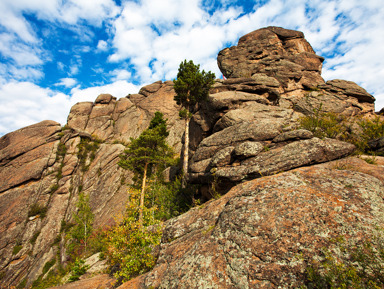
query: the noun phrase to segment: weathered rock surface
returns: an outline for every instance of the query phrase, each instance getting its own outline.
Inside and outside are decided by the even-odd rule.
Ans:
[[[341,80],[332,80],[325,83],[321,75],[323,58],[316,55],[310,44],[305,39],[303,33],[278,27],[267,27],[252,32],[240,38],[237,46],[226,48],[218,54],[218,64],[221,71],[230,83],[238,83],[236,87],[227,85],[218,86],[214,92],[219,92],[223,90],[240,90],[245,82],[252,83],[251,87],[272,89],[280,96],[280,105],[289,108],[294,108],[303,113],[311,112],[318,107],[321,102],[323,105],[323,109],[327,112],[343,113],[349,116],[369,112],[374,112],[374,97],[354,82]],[[253,89],[254,93],[261,94]],[[308,97],[313,97],[309,102]],[[238,80],[237,82],[233,78]]]
[[[88,279],[81,280],[71,283],[66,284],[61,286],[54,287],[54,288],[61,289],[110,289],[115,288],[114,285],[116,282],[116,280],[112,278],[108,275],[106,274],[102,274],[104,275],[99,275],[92,277]]]
[[[287,90],[293,90],[299,88],[308,87],[308,85],[316,85],[324,82],[320,75],[323,59],[322,57],[316,55],[310,44],[304,38],[303,33],[278,27],[267,27],[250,33],[240,38],[237,46],[225,49],[220,52],[218,56],[218,64],[220,69],[226,78],[253,77],[261,82],[276,83],[271,77],[277,81]]]
[[[303,283],[303,276],[307,262],[320,253],[322,248],[331,246],[330,240],[342,235],[346,240],[357,241],[369,236],[384,220],[384,188],[383,184],[384,168],[368,164],[360,159],[352,158],[303,168],[246,182],[235,187],[226,195],[167,222],[161,245],[160,256],[155,267],[152,271],[129,282],[137,288],[214,288],[299,288]],[[121,288],[132,288],[122,284]]]
[[[241,38],[237,46],[225,49],[218,56],[219,67],[228,79],[217,80],[210,92],[209,100],[192,117],[190,128],[190,181],[208,187],[214,175],[225,192],[235,186],[226,196],[168,222],[163,239],[158,262],[154,270],[127,283],[121,288],[140,288],[151,286],[158,288],[248,288],[264,288],[300,284],[304,263],[294,257],[301,252],[308,257],[326,244],[329,237],[350,229],[354,238],[377,222],[381,223],[382,199],[377,199],[382,192],[382,166],[370,166],[358,159],[347,159],[351,164],[344,165],[342,160],[330,162],[350,154],[354,149],[352,145],[335,140],[314,138],[310,132],[298,129],[299,118],[318,109],[350,116],[374,115],[374,97],[353,82],[341,80],[324,81],[320,76],[323,58],[316,55],[302,33],[277,27],[268,27],[248,34]],[[145,129],[156,111],[162,112],[168,120],[168,142],[179,154],[183,146],[184,121],[179,118],[172,81],[159,81],[139,89],[139,93],[118,99],[109,94],[99,95],[94,102],[79,103],[73,106],[64,127],[53,121],[45,121],[8,134],[0,139],[0,288],[17,285],[26,277],[27,287],[42,274],[44,265],[60,254],[63,265],[67,260],[62,222],[71,222],[80,191],[90,196],[90,205],[95,216],[95,227],[103,227],[113,223],[113,217],[125,208],[127,185],[131,183],[132,174],[120,168],[117,164],[127,142],[136,137]],[[95,288],[107,285],[109,278],[102,278],[74,284],[62,288]],[[34,204],[46,209],[46,214],[28,214]],[[175,173],[175,168],[169,168],[165,173],[170,179]],[[292,170],[296,168],[324,162],[322,165]],[[12,253],[18,243],[22,246],[20,252]],[[90,143],[94,149],[79,151]],[[242,180],[259,179],[237,185]],[[376,147],[382,140],[376,140],[371,146]],[[340,171],[331,166],[349,169]],[[266,177],[284,171],[290,172]]]
[[[136,97],[132,102],[129,97],[118,100],[110,94],[100,94],[94,102],[79,103],[73,106],[69,115],[67,125],[63,128],[56,122],[46,121],[22,129],[3,136],[0,140],[0,213],[0,269],[2,273],[1,283],[5,286],[18,284],[27,277],[27,287],[42,274],[44,265],[56,257],[60,249],[61,255],[61,262],[65,263],[67,259],[65,251],[65,236],[61,227],[63,222],[71,222],[75,211],[78,195],[81,191],[90,196],[90,205],[95,216],[94,227],[104,227],[114,223],[114,217],[124,210],[128,196],[127,187],[132,181],[130,172],[121,169],[117,164],[125,146],[119,143],[129,141],[131,137],[137,137],[148,125],[155,112],[160,111],[168,118],[169,132],[168,142],[179,152],[182,144],[183,122],[178,115],[178,107],[173,99],[174,95],[172,82],[158,82],[141,90],[141,97]],[[46,216],[29,216],[30,208],[37,205],[46,211]],[[81,153],[80,148],[92,143],[94,148]],[[13,254],[13,248],[18,244],[22,244],[22,248],[17,254]],[[53,245],[58,236],[62,238],[58,247]]]

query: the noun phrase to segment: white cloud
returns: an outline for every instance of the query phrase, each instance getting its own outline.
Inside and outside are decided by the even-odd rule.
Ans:
[[[131,78],[132,77],[132,73],[130,71],[123,69],[116,69],[110,72],[111,76],[112,74],[112,79],[113,81],[122,80],[126,80]]]
[[[19,82],[13,81],[0,85],[0,103],[3,103],[0,107],[0,136],[9,132],[47,119],[57,121],[63,125],[65,124],[71,107],[77,102],[90,101],[94,101],[99,94],[104,93],[109,93],[118,98],[124,97],[129,94],[138,93],[139,87],[124,80],[120,80],[107,85],[82,89],[78,87],[72,89],[70,95],[65,94],[49,89],[40,87],[30,82]],[[67,79],[62,82],[72,81]]]
[[[103,40],[99,40],[99,41],[97,45],[97,49],[100,51],[104,51],[108,50],[108,44],[107,42]]]
[[[66,117],[69,111],[70,105],[69,97],[62,93],[58,93],[51,90],[42,88],[30,82],[10,82],[0,86],[0,101],[2,104],[0,107],[0,135],[37,122],[47,119],[55,120],[63,124],[66,122]]]
[[[57,83],[56,82],[55,86],[63,86],[67,88],[73,87],[77,84],[77,80],[73,78],[63,78],[59,80],[61,81]]]
[[[76,104],[74,103],[85,101],[94,101],[99,94],[107,93],[112,95],[118,98],[124,97],[130,94],[138,93],[139,89],[139,86],[135,85],[124,80],[119,80],[110,84],[82,89],[78,87],[71,89],[71,103]]]

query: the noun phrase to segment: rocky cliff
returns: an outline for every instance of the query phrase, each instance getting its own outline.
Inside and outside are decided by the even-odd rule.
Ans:
[[[348,117],[374,115],[374,97],[353,82],[342,80],[324,81],[321,76],[322,57],[316,55],[302,33],[277,27],[266,27],[241,37],[237,46],[222,50],[218,56],[218,64],[226,79],[217,81],[211,90],[209,99],[192,118],[190,130],[191,152],[189,182],[201,184],[200,196],[204,199],[210,199],[207,189],[214,179],[220,184],[220,191],[228,193],[218,200],[212,201],[166,223],[157,263],[154,270],[121,286],[127,288],[259,288],[295,287],[302,281],[305,259],[318,253],[331,237],[343,234],[351,238],[361,238],[364,232],[383,222],[383,169],[355,158],[333,161],[346,157],[354,151],[354,145],[333,139],[318,139],[310,132],[298,128],[298,119],[321,105],[323,112],[332,112]],[[28,285],[43,273],[44,265],[56,257],[59,249],[62,253],[60,262],[65,262],[65,239],[61,229],[62,224],[71,220],[80,190],[89,195],[96,226],[101,227],[112,223],[115,215],[124,208],[132,175],[117,165],[119,157],[130,137],[137,137],[148,125],[155,112],[160,110],[168,120],[168,142],[179,153],[182,147],[183,121],[179,119],[172,81],[160,81],[144,87],[138,93],[119,99],[107,94],[100,95],[94,102],[78,103],[72,107],[65,127],[53,121],[45,121],[5,135],[0,140],[0,265],[2,286],[16,285],[25,279]],[[60,246],[51,246],[58,241]]]

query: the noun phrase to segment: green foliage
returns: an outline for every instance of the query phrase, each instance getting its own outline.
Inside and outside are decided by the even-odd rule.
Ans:
[[[30,242],[33,246],[34,245],[40,233],[40,231],[37,231],[37,233],[36,231],[30,240]]]
[[[19,289],[21,289],[25,288],[26,284],[28,279],[26,278],[24,278],[18,285],[16,288]]]
[[[96,151],[97,151],[101,142],[99,139],[91,140],[87,138],[82,137],[77,147],[78,147],[78,152],[77,154],[82,172],[84,172],[88,171],[90,164],[94,159],[96,155]]]
[[[136,139],[132,139],[126,150],[124,152],[120,157],[119,166],[125,169],[128,169],[134,172],[135,176],[134,180],[139,184],[143,177],[146,169],[150,172],[159,167],[158,171],[166,167],[170,163],[172,162],[173,152],[172,148],[167,145],[166,140],[168,134],[166,126],[166,120],[163,119],[162,113],[156,112],[154,117],[151,121],[149,128],[142,132],[142,134]]]
[[[369,164],[377,165],[377,160],[375,155],[373,154],[372,156],[368,157],[363,157],[362,159]]]
[[[154,218],[156,207],[149,208],[143,207],[143,224],[139,223],[139,196],[140,192],[131,188],[130,195],[130,201],[126,209],[126,212],[120,225],[114,227],[108,234],[106,238],[107,249],[106,254],[112,266],[119,266],[120,270],[115,273],[115,277],[123,281],[126,281],[136,276],[144,273],[150,270],[155,264],[156,258],[152,253],[154,247],[160,243],[161,233],[161,229],[160,222]]]
[[[51,194],[58,190],[59,186],[57,183],[53,185],[52,185],[49,190],[49,194]]]
[[[61,222],[60,233],[63,232],[68,232],[74,225],[73,223],[67,222],[63,219]]]
[[[69,254],[82,252],[87,253],[87,243],[88,239],[92,232],[93,228],[92,228],[94,216],[89,205],[89,196],[83,193],[79,193],[79,199],[77,203],[77,212],[73,216],[74,221],[74,225],[69,231],[69,236],[71,240],[70,244],[68,246],[67,250]]]
[[[358,153],[366,153],[373,154],[369,150],[368,141],[379,138],[384,136],[384,121],[379,115],[372,119],[364,119],[360,118],[348,119],[343,116],[333,113],[326,113],[322,111],[322,103],[318,108],[314,108],[311,114],[303,117],[299,120],[301,128],[311,131],[315,137],[324,138],[335,138],[352,143],[356,146]],[[354,130],[351,126],[355,126]]]
[[[361,130],[361,133],[356,137],[355,138],[355,144],[361,152],[367,152],[369,148],[368,143],[368,141],[379,138],[384,136],[384,120],[379,116],[374,117],[376,118],[370,119],[362,119],[357,122]]]
[[[148,208],[156,208],[153,213],[156,220],[164,221],[179,215],[188,209],[187,202],[181,194],[182,190],[181,185],[181,181],[178,179],[171,183],[165,183],[157,178],[150,181],[146,200],[145,205]]]
[[[65,144],[60,142],[57,149],[56,157],[56,161],[60,158],[64,158],[65,155],[67,151],[67,149],[65,145]]]
[[[47,262],[44,266],[43,269],[43,273],[41,274],[46,274],[52,266],[56,263],[56,259],[55,258],[53,259],[52,260]]]
[[[85,274],[88,268],[88,266],[83,264],[85,263],[85,261],[81,259],[77,259],[73,265],[71,269],[71,275],[69,278],[69,282],[73,282],[79,280],[81,276]]]
[[[210,87],[214,84],[215,75],[211,72],[200,71],[200,65],[195,65],[192,60],[187,62],[186,60],[180,63],[176,81],[174,79],[174,87],[176,94],[174,98],[178,105],[182,105],[188,111],[192,112],[196,105],[196,104],[200,103],[208,98],[209,92]],[[186,112],[183,117],[191,117]]]
[[[28,217],[30,217],[40,215],[41,218],[44,218],[46,215],[48,208],[43,206],[41,206],[37,203],[36,203],[31,206],[29,211],[28,213]]]
[[[15,255],[19,253],[23,246],[20,244],[16,244],[13,249],[12,254]]]
[[[328,249],[324,249],[324,261],[313,261],[311,265],[307,267],[306,273],[307,281],[307,288],[352,288],[356,289],[371,288],[383,288],[384,284],[384,239],[381,234],[371,240],[367,240],[363,242],[355,244],[348,244],[342,237],[335,241],[336,249],[339,253],[338,254]]]
[[[326,113],[322,111],[322,103],[318,108],[314,108],[313,113],[307,116],[305,116],[300,119],[300,123],[301,127],[312,132],[315,137],[322,138],[335,138],[342,135],[346,132],[346,128],[343,124],[345,118],[341,116],[334,113]]]

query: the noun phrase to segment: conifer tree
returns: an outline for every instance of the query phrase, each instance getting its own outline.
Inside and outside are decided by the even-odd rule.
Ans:
[[[136,182],[141,182],[141,187],[139,215],[139,223],[143,224],[143,212],[146,184],[148,174],[152,169],[160,164],[166,164],[172,159],[173,153],[172,148],[167,145],[166,140],[168,134],[166,126],[166,121],[163,117],[163,113],[156,112],[154,117],[151,121],[148,129],[147,129],[136,139],[131,138],[131,141],[121,158],[118,164],[123,168],[128,169],[134,172]]]
[[[214,73],[210,72],[200,71],[200,65],[195,65],[192,60],[188,62],[184,60],[179,67],[177,78],[174,82],[174,87],[176,94],[174,98],[178,105],[181,105],[183,109],[179,113],[181,117],[185,119],[185,136],[183,158],[183,186],[185,187],[188,170],[188,160],[189,156],[188,152],[189,148],[189,124],[193,113],[197,111],[198,105],[207,99],[209,94],[209,88],[213,85],[215,77]]]

